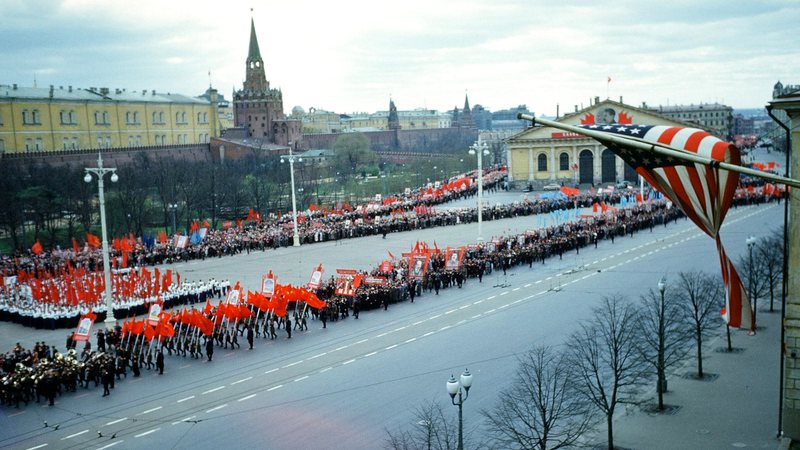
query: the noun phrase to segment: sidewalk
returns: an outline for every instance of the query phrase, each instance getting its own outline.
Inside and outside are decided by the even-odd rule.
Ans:
[[[747,336],[744,331],[732,330],[732,345],[742,351],[732,353],[720,352],[727,346],[724,328],[720,328],[720,333],[706,340],[703,363],[704,373],[718,376],[710,381],[700,381],[683,376],[697,373],[696,358],[691,358],[668,378],[668,391],[664,396],[665,405],[676,406],[678,410],[668,414],[647,413],[640,407],[629,407],[627,412],[622,409],[615,419],[614,439],[615,447],[629,449],[701,449],[706,450],[740,448],[778,449],[781,444],[777,436],[778,422],[780,343],[780,312],[777,307],[774,314],[760,309],[757,317],[759,325],[756,336]],[[645,408],[656,404],[655,382],[653,388],[645,397]],[[604,437],[606,430],[603,425],[598,431],[598,437]]]

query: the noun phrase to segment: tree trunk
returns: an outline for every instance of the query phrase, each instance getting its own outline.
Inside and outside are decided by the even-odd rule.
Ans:
[[[733,350],[731,340],[730,328],[729,325],[726,324],[727,342],[727,350],[728,352],[732,352]]]
[[[613,413],[607,413],[607,429],[608,449],[610,450],[614,450],[613,437]]]
[[[702,339],[698,333],[698,335],[696,341],[697,345],[697,349],[698,371],[698,378],[703,378],[704,376],[702,361]]]

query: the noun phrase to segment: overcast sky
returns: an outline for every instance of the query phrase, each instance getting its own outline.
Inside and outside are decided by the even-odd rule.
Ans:
[[[386,110],[391,95],[400,111],[422,107],[445,110],[463,106],[465,92],[471,103],[496,111],[524,103],[537,114],[554,115],[558,103],[562,113],[587,104],[593,96],[608,97],[636,106],[720,101],[736,108],[760,107],[770,100],[773,83],[800,84],[800,48],[796,30],[800,20],[800,3],[796,0],[681,0],[659,1],[454,0],[336,1],[314,0],[189,1],[113,0],[0,0],[0,57],[0,84],[33,85],[34,73],[39,86],[109,87],[200,95],[211,84],[230,99],[232,89],[242,87],[249,39],[251,7],[268,81],[283,92],[285,113],[298,105],[342,113]]]

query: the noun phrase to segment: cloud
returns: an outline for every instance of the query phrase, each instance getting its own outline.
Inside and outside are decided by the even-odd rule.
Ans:
[[[467,91],[472,102],[497,110],[524,103],[532,109],[552,115],[556,105],[586,104],[593,96],[623,96],[628,104],[693,103],[723,99],[734,107],[761,106],[768,100],[776,80],[793,83],[800,72],[800,54],[790,37],[800,18],[800,5],[790,0],[747,2],[677,0],[669,2],[621,0],[601,4],[579,1],[558,2],[523,0],[409,0],[392,4],[363,0],[332,2],[298,0],[291,2],[256,1],[253,14],[268,80],[283,91],[286,112],[296,105],[344,112],[386,110],[390,94],[402,110],[425,106],[443,111],[462,104]],[[210,80],[229,99],[231,89],[241,88],[250,29],[249,4],[222,5],[212,0],[143,1],[49,0],[34,2],[3,0],[4,24],[0,29],[3,57],[16,63],[0,66],[1,82],[30,85],[35,71],[40,85],[108,86],[136,90],[145,88],[194,95],[204,92]]]

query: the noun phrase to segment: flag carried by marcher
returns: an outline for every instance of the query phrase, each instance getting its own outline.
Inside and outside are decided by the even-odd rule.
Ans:
[[[709,236],[715,239],[719,255],[726,296],[726,306],[722,314],[728,326],[752,330],[756,327],[747,295],[737,271],[725,253],[719,234],[722,223],[732,202],[739,178],[739,173],[722,169],[714,165],[706,165],[652,151],[641,150],[633,146],[627,146],[621,143],[600,140],[610,149],[631,166],[653,186],[681,208],[686,215]],[[741,165],[740,151],[733,145],[720,140],[703,130],[662,125],[602,125],[594,124],[581,127],[635,140],[666,145],[720,162]]]
[[[73,334],[73,341],[79,342],[89,340],[93,324],[96,319],[96,315],[90,310],[87,314],[81,316],[76,330]]]

